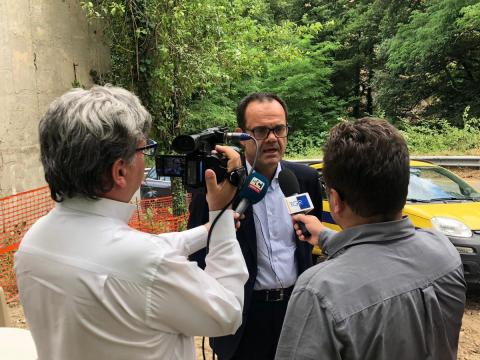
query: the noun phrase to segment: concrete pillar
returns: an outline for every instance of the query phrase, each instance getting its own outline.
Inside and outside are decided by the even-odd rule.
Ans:
[[[52,100],[71,88],[76,76],[77,80],[82,86],[89,87],[93,84],[88,73],[93,69],[101,73],[107,71],[109,66],[109,55],[108,48],[103,42],[103,34],[101,26],[89,24],[77,0],[1,0],[0,5],[0,197],[36,188],[45,185],[42,168],[39,159],[38,133],[37,129],[39,120]]]

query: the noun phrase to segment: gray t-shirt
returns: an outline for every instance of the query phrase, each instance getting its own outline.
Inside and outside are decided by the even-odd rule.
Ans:
[[[459,334],[464,309],[466,288],[460,256],[446,236],[429,230],[416,230],[407,217],[397,221],[357,226],[335,234],[329,233],[322,247],[329,256],[328,260],[309,269],[299,277],[290,300],[275,359],[342,359],[357,360],[386,359],[433,360],[456,359]]]

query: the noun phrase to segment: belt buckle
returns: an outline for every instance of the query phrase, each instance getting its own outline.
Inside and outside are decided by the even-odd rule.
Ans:
[[[282,288],[280,289],[274,291],[276,292],[269,290],[267,290],[266,295],[266,299],[264,299],[268,302],[276,302],[283,301],[284,299],[284,289]],[[274,294],[274,293],[279,295],[277,296],[272,296],[272,299],[270,296]]]

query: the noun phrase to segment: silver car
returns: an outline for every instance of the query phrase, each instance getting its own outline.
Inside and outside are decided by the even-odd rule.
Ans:
[[[141,185],[140,189],[141,199],[149,199],[164,196],[171,196],[171,184],[170,177],[162,176],[157,176],[155,167],[152,167],[148,172],[144,180]]]

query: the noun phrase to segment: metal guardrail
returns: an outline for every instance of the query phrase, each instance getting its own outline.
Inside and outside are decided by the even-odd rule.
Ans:
[[[480,156],[412,156],[411,159],[414,160],[428,161],[441,166],[454,167],[465,167],[480,168]],[[300,160],[289,160],[291,161],[301,163],[307,165],[323,161],[320,159],[302,159]]]
[[[480,168],[480,156],[413,156],[410,158],[418,160],[429,161],[435,164],[443,166],[458,167],[469,167]]]

